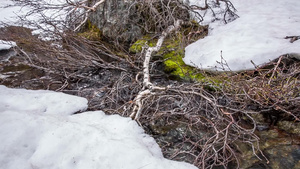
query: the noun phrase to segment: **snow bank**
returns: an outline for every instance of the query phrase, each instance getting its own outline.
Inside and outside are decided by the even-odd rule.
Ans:
[[[48,9],[43,10],[38,13],[30,13],[34,10],[36,11],[40,10],[38,6],[36,10],[34,7],[24,6],[18,2],[14,2],[11,0],[1,0],[0,7],[0,28],[9,25],[20,26],[29,28],[33,30],[32,33],[34,35],[39,35],[39,37],[45,40],[50,40],[56,38],[58,38],[49,32],[56,30],[62,31],[64,27],[60,21],[65,21],[68,13],[66,6],[66,0],[42,0],[38,2],[40,6],[43,6]],[[48,24],[49,20],[56,22],[56,25]],[[20,18],[25,16],[27,14],[26,18],[21,20]],[[60,7],[64,7],[63,9]]]
[[[19,17],[24,15],[31,11],[32,9],[28,6],[21,6],[17,3],[19,2],[14,2],[11,0],[1,0],[0,7],[0,21],[9,25],[15,25],[28,26],[21,22]],[[45,10],[42,14],[45,16],[41,16],[40,14],[33,14],[29,16],[25,17],[30,21],[33,22],[37,22],[44,17],[48,17],[54,19],[54,20],[59,19],[64,19],[66,11],[57,9],[53,9],[56,5],[59,6],[59,5],[63,6],[66,2],[65,0],[43,0],[38,3],[43,4],[48,4],[52,5],[52,9]],[[42,22],[41,24],[40,22],[41,26],[45,26]],[[1,23],[0,27],[4,26]]]
[[[7,50],[17,45],[16,44],[16,43],[12,41],[8,41],[0,40],[0,51],[3,50]]]
[[[83,111],[87,109],[87,100],[84,98],[74,96],[56,92],[50,91],[36,90],[38,91],[32,91],[24,89],[9,89],[4,86],[0,86],[0,111],[8,111],[6,110],[15,111],[30,112],[50,114],[65,115],[69,115],[79,111]]]
[[[6,26],[3,24],[1,24],[1,22],[8,24],[11,24],[16,21],[20,19],[17,17],[26,14],[28,11],[29,13],[29,8],[22,8],[19,6],[13,6],[14,4],[15,3],[11,1],[13,0],[1,0],[0,6],[0,27]]]
[[[300,13],[299,11],[300,1],[298,0],[231,0],[238,11],[237,14],[241,17],[225,25],[219,24],[211,24],[211,29],[208,36],[186,47],[185,52],[184,63],[204,69],[214,69],[221,66],[217,62],[221,62],[221,50],[222,52],[222,56],[228,64],[231,70],[235,71],[240,70],[250,69],[254,68],[252,61],[257,65],[260,65],[275,59],[281,55],[289,53],[300,53],[300,40],[290,43],[288,39],[284,39],[285,36],[291,36],[300,35]],[[190,1],[194,2],[195,0]]]
[[[1,142],[0,147],[0,164],[1,168],[10,169],[14,169],[18,168],[27,169],[37,168],[42,169],[51,169],[55,168],[68,169],[136,169],[140,168],[147,169],[196,169],[196,167],[186,163],[173,161],[164,159],[160,149],[153,139],[144,133],[144,132],[136,123],[129,118],[124,118],[117,115],[106,116],[102,111],[88,112],[66,116],[67,115],[86,108],[87,102],[85,99],[60,93],[45,91],[32,91],[21,89],[10,89],[0,85],[0,138]]]

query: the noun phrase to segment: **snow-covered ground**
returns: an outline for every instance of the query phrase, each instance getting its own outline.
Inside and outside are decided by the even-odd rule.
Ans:
[[[17,25],[28,26],[27,24],[23,25],[24,23],[25,22],[21,22],[20,17],[28,13],[33,9],[35,9],[33,7],[25,6],[22,5],[12,1],[13,0],[1,0],[0,7],[0,22],[11,25]],[[57,6],[65,4],[67,2],[64,0],[42,0],[38,3],[45,5],[51,9],[41,11],[44,16],[42,16],[38,13],[34,14],[31,14],[26,17],[29,21],[35,22],[43,18],[44,17],[48,17],[54,19],[64,19],[65,17],[65,12],[64,10],[60,11],[59,9],[55,9],[55,6]],[[4,24],[0,26],[0,27],[5,26]]]
[[[219,22],[212,23],[210,26],[209,35],[203,39],[199,40],[192,44],[186,47],[184,61],[190,65],[205,69],[214,69],[221,66],[217,62],[221,62],[221,50],[222,52],[222,56],[229,66],[231,70],[237,71],[238,70],[252,69],[255,67],[251,62],[252,60],[255,65],[260,65],[277,58],[281,55],[289,53],[300,53],[300,40],[290,43],[288,39],[283,39],[287,36],[300,36],[300,0],[231,0],[237,11],[239,18],[225,25]],[[197,0],[190,0],[190,4],[201,4],[204,2]],[[209,22],[206,18],[205,24]],[[207,17],[210,18],[208,14]]]
[[[57,22],[60,21],[64,21],[68,13],[66,4],[66,0],[42,0],[34,2],[38,3],[35,8],[27,6],[23,4],[16,2],[11,1],[13,0],[1,0],[0,5],[0,28],[7,25],[11,25],[27,27],[33,29],[33,35],[39,35],[39,37],[45,40],[49,40],[55,38],[50,32],[54,30],[54,29],[59,30],[63,30],[64,25],[61,24],[64,22]],[[53,22],[60,23],[54,26],[47,21],[52,20]],[[40,5],[48,9],[41,10],[39,7]],[[35,10],[35,12],[31,13],[32,10]],[[62,7],[64,8],[59,8]]]
[[[87,112],[72,115],[73,113],[87,109],[87,100],[82,98],[61,93],[46,91],[33,91],[22,89],[11,89],[0,85],[0,138],[1,142],[0,147],[0,169],[91,169],[196,169],[196,167],[186,163],[168,160],[164,158],[159,147],[153,138],[145,134],[143,130],[133,120],[115,115],[105,115],[102,111]]]
[[[4,25],[7,24],[12,24],[17,21],[16,20],[20,19],[17,17],[26,14],[31,9],[27,8],[22,8],[19,6],[14,6],[14,2],[13,2],[10,0],[1,0],[0,7],[0,27],[6,26]],[[4,23],[6,24],[1,24],[1,22]]]
[[[8,41],[0,40],[0,51],[3,50],[7,50],[17,45],[16,44],[16,43],[12,41]]]

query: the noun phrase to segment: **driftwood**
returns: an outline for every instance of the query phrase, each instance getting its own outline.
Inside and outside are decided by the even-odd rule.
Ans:
[[[153,52],[157,52],[161,47],[163,42],[169,33],[170,33],[180,28],[180,24],[181,25],[183,21],[179,20],[177,20],[174,25],[169,26],[166,30],[162,32],[162,34],[159,38],[156,44],[156,46],[152,47],[150,47],[146,50],[144,63],[143,64],[143,77],[144,75],[143,83],[143,90],[139,92],[139,93],[136,97],[135,101],[135,105],[133,111],[130,116],[131,118],[136,120],[138,119],[142,109],[142,104],[141,99],[146,96],[149,95],[156,90],[165,90],[168,88],[166,87],[159,87],[152,84],[154,83],[151,83],[150,78],[149,68],[151,57]]]

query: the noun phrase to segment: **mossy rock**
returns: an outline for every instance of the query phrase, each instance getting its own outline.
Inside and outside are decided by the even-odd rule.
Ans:
[[[300,136],[300,124],[299,122],[289,121],[279,121],[278,124],[279,129],[283,130],[291,134],[295,135]]]
[[[77,35],[85,38],[89,40],[98,42],[100,43],[106,47],[117,56],[121,58],[129,58],[129,55],[121,50],[118,49],[113,43],[109,43],[107,40],[107,38],[103,36],[103,32],[95,25],[94,25],[88,20],[83,29],[84,31],[81,32],[77,34]],[[106,61],[109,62],[115,60],[109,57],[106,57],[103,55],[102,54],[101,58]]]
[[[161,57],[159,58],[164,59],[164,63],[165,67],[164,70],[165,72],[177,77],[181,79],[188,80],[199,78],[199,79],[204,78],[201,74],[197,73],[196,74],[194,73],[196,69],[192,67],[187,65],[183,62],[182,58],[184,55],[184,50],[181,46],[180,48],[181,42],[179,38],[174,39],[169,37],[164,42],[161,48],[155,55]],[[129,48],[129,52],[134,53],[141,53],[143,49],[143,47],[151,47],[155,46],[157,39],[153,39],[148,35],[138,40]]]

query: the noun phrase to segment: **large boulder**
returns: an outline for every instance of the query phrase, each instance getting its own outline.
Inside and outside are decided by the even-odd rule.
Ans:
[[[137,19],[134,5],[132,0],[107,0],[99,6],[95,12],[91,13],[89,19],[93,25],[96,25],[102,32],[104,36],[113,39],[121,41],[126,41],[130,42],[136,39],[141,36],[141,28],[137,25],[138,20]],[[97,0],[91,0],[93,5]]]
[[[173,1],[163,0],[139,1],[131,0],[107,0],[97,8],[95,12],[91,13],[89,19],[93,25],[96,25],[102,32],[104,36],[112,39],[120,41],[133,42],[140,38],[144,34],[149,34],[162,32],[165,29],[170,25],[174,24],[174,21],[178,19],[188,21],[190,17],[188,9],[183,5],[184,1],[180,0]],[[94,4],[96,0],[90,0],[91,4]]]

